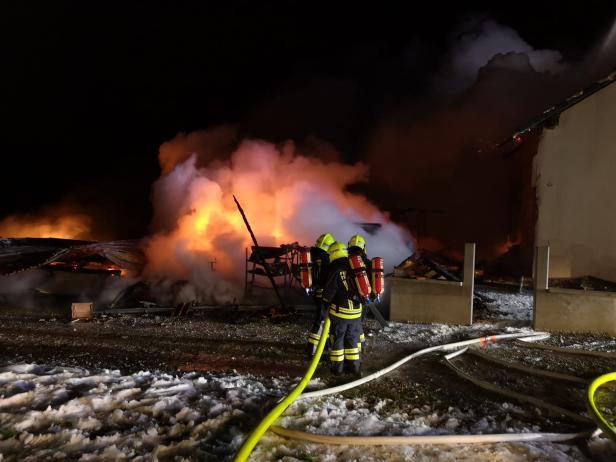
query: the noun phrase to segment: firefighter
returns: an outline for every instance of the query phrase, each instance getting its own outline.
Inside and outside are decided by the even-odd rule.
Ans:
[[[326,277],[329,261],[328,249],[336,241],[330,233],[325,233],[318,237],[315,244],[310,250],[312,266],[313,298],[316,308],[315,314],[312,326],[308,336],[308,342],[307,351],[310,356],[314,355],[321,336],[322,328],[326,313],[322,298],[324,278]]]
[[[366,252],[366,242],[362,235],[356,234],[351,237],[348,242],[348,247],[347,245],[349,255],[360,255],[362,258],[366,266],[366,268],[370,269],[371,262],[368,258]]]
[[[370,275],[371,266],[371,262],[368,258],[366,252],[366,242],[362,235],[356,234],[351,237],[348,242],[348,250],[349,256],[356,255],[360,255],[368,272]],[[365,336],[363,330],[363,322],[366,315],[367,307],[364,306],[362,314],[362,330],[360,336],[360,343],[359,345],[361,349],[365,349]]]
[[[343,243],[335,242],[329,248],[330,264],[327,277],[323,286],[323,301],[327,306],[331,322],[330,333],[330,361],[332,374],[339,375],[346,371],[354,375],[360,375],[360,369],[361,365],[360,356],[359,338],[361,333],[361,322],[362,306],[348,259],[348,252],[346,247]]]

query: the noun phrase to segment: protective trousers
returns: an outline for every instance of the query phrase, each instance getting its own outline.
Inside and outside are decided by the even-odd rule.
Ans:
[[[308,335],[308,352],[311,356],[315,354],[317,346],[321,337],[321,334],[326,314],[323,305],[323,299],[317,296],[313,298],[316,308],[312,326]]]
[[[359,374],[361,364],[360,355],[360,336],[362,332],[361,319],[359,316],[354,319],[345,319],[332,314],[330,310],[330,318],[331,322],[330,333],[330,339],[331,345],[330,354],[331,370],[333,374],[338,375],[345,371],[354,374]]]

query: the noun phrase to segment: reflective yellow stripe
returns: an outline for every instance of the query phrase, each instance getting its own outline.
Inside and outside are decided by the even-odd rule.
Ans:
[[[334,309],[330,309],[329,313],[333,316],[345,319],[355,319],[360,318],[361,314],[361,311],[356,314],[352,314],[346,315],[348,314],[339,313]]]
[[[353,309],[349,309],[341,307],[340,307],[339,306],[338,311],[346,314],[350,314],[361,313],[361,310]]]
[[[352,314],[348,314],[336,313],[336,310],[329,310],[329,314],[338,318],[347,319],[356,319],[360,317],[362,313]]]
[[[344,349],[345,356],[347,354],[352,354],[357,353],[359,352],[359,348],[350,348],[348,349]]]
[[[330,310],[332,309],[342,313],[349,314],[361,313],[361,305],[357,308],[348,308],[336,306],[335,304],[331,304],[330,306]],[[350,300],[349,303],[353,303]]]
[[[331,350],[330,353],[330,361],[337,362],[343,361],[344,359],[344,350],[340,349],[341,350]]]
[[[360,359],[359,354],[354,354],[352,355],[345,355],[345,359],[348,360],[358,360]]]
[[[361,346],[362,345],[361,342],[358,342],[358,350],[361,352],[362,349]]]
[[[319,342],[319,340],[316,340],[312,338],[308,338],[308,342],[312,344],[317,345]]]
[[[320,339],[320,334],[310,333],[309,336],[309,338],[312,338],[318,340]]]
[[[362,332],[362,334],[360,334],[360,341],[364,341],[365,340],[365,336]]]

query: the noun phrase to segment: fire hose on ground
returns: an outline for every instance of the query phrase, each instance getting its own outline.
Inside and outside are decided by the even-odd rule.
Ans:
[[[500,340],[525,338],[533,341],[542,340],[549,337],[550,333],[538,332],[533,334],[523,333],[504,334],[488,336],[441,345],[426,348],[405,357],[385,368],[376,372],[356,380],[334,387],[302,394],[299,398],[301,400],[320,397],[341,392],[361,385],[376,379],[396,369],[412,359],[437,351],[452,351],[469,345],[476,344],[486,345]]]
[[[294,389],[271,410],[253,431],[244,442],[240,448],[234,459],[235,462],[243,462],[249,457],[252,451],[262,436],[272,424],[296,399],[300,395],[307,385],[315,371],[319,363],[321,357],[329,334],[330,322],[329,316],[326,316],[321,335],[316,352],[305,375]]]
[[[589,385],[586,397],[586,402],[588,410],[591,416],[605,435],[614,441],[616,441],[616,428],[609,422],[605,418],[596,406],[595,399],[595,393],[599,387],[610,381],[616,381],[616,372],[612,372],[598,377]]]
[[[243,444],[234,461],[245,461],[260,439],[270,426],[273,432],[284,437],[309,442],[328,444],[371,445],[447,444],[492,443],[522,441],[546,442],[565,441],[587,437],[592,434],[592,430],[575,433],[530,433],[508,434],[456,435],[385,436],[340,436],[315,434],[271,425],[295,400],[303,400],[330,395],[351,389],[376,379],[396,369],[412,359],[432,352],[441,351],[446,352],[460,349],[475,344],[484,345],[502,340],[515,339],[531,342],[546,339],[551,335],[545,332],[504,334],[488,336],[425,348],[408,356],[377,372],[345,384],[317,391],[301,394],[314,372],[322,354],[329,329],[329,319],[327,319],[317,350],[307,373],[295,389],[276,406],[261,422]],[[616,380],[616,372],[614,376],[598,384],[593,391],[608,380]]]
[[[557,433],[481,434],[453,435],[423,435],[401,436],[339,436],[315,434],[276,426],[272,426],[271,430],[280,436],[303,441],[315,443],[338,445],[417,445],[428,444],[432,445],[493,443],[514,442],[548,442],[566,441],[588,436],[593,432],[571,433]]]

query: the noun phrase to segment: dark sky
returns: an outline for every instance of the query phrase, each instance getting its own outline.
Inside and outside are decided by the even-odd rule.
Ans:
[[[177,134],[220,124],[239,124],[242,133],[277,140],[315,135],[334,144],[349,161],[357,158],[368,130],[400,100],[422,93],[426,78],[437,68],[456,24],[469,14],[484,14],[518,31],[533,47],[557,49],[568,59],[575,59],[607,32],[616,13],[613,1],[588,1],[582,2],[457,2],[457,8],[442,2],[426,2],[432,9],[409,2],[404,10],[387,1],[358,6],[356,2],[265,2],[243,1],[209,2],[170,2],[160,7],[151,2],[1,2],[0,27],[3,31],[1,124],[0,217],[8,213],[25,212],[69,198],[106,216],[124,238],[143,234],[150,219],[149,192],[159,173],[157,154],[159,145]],[[277,108],[286,97],[297,102],[297,112],[288,120],[277,120]],[[318,101],[304,110],[302,101]],[[317,110],[323,100],[324,112]]]

